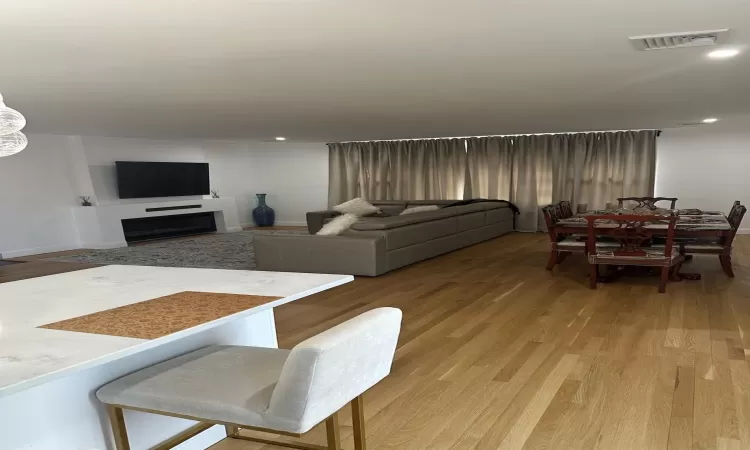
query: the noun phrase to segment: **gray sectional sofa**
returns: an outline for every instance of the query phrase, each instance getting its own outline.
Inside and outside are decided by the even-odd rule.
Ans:
[[[307,215],[309,235],[258,235],[253,239],[258,270],[349,274],[354,275],[377,276],[404,266],[503,235],[513,231],[514,212],[506,203],[492,202],[473,203],[468,205],[444,207],[456,201],[374,201],[374,205],[379,207],[384,214],[362,218],[343,234],[338,236],[318,236],[314,235],[326,221],[339,214],[333,211],[312,212]],[[432,204],[442,206],[440,210],[401,215],[397,215],[407,207]]]

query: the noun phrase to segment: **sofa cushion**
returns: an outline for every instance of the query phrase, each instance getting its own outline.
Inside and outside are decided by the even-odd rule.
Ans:
[[[405,208],[407,205],[407,201],[403,200],[373,200],[369,202],[376,206],[380,207],[381,206],[402,206]]]
[[[419,243],[393,251],[387,251],[386,256],[388,270],[393,270],[420,261],[450,252],[460,247],[461,237],[459,234],[453,234],[446,236],[425,242]]]
[[[484,211],[507,210],[509,215],[507,216],[512,219],[512,211],[506,204],[499,202],[485,202],[451,207],[444,207],[436,211],[423,212],[394,217],[366,217],[361,219],[350,228],[353,230],[378,230],[391,229],[416,223],[431,221],[476,212]]]
[[[404,209],[399,215],[404,215],[417,213],[422,212],[435,211],[441,208],[437,205],[423,205],[419,206],[415,206]]]
[[[445,207],[442,209],[449,210],[454,210],[458,211],[462,214],[466,214],[471,212],[475,212],[493,210],[504,208],[508,208],[506,204],[498,202],[481,202],[479,203],[473,203],[464,205]]]
[[[387,271],[385,241],[382,236],[350,236],[345,234],[341,236],[284,235],[260,234],[254,237],[254,244],[258,270],[314,273],[326,273],[377,276]]]
[[[377,204],[377,205],[385,216],[397,216],[401,214],[404,210],[406,205],[402,203],[403,204],[391,205],[385,205]]]
[[[334,210],[343,214],[353,214],[357,216],[363,216],[375,213],[378,211],[378,207],[371,204],[366,200],[358,197],[333,207]]]
[[[505,207],[488,210],[485,212],[486,224],[488,225],[490,224],[508,221],[512,221],[514,217],[513,210],[507,206]]]
[[[316,234],[322,227],[326,221],[326,220],[340,215],[340,213],[330,210],[325,211],[315,211],[306,213],[306,217],[308,228],[308,233],[312,235]]]
[[[366,217],[361,219],[350,228],[353,230],[383,230],[396,228],[418,223],[438,220],[457,215],[460,212],[454,211],[449,211],[454,208],[448,208],[449,210],[443,209],[438,210],[411,214],[400,216],[381,218]]]
[[[400,248],[394,251],[387,251],[387,258],[388,270],[392,270],[420,261],[471,245],[506,234],[512,231],[512,226],[499,224],[494,224],[490,226],[485,226],[419,243],[414,245]]]
[[[438,238],[458,233],[457,219],[454,216],[440,220],[417,223],[405,226],[384,230],[371,231],[367,233],[379,234],[384,237],[387,251],[394,250],[429,241]],[[355,230],[350,233],[357,233]]]
[[[407,207],[419,206],[430,205],[446,206],[454,203],[458,200],[411,200],[407,202]]]
[[[485,212],[481,211],[483,212],[478,212],[456,216],[458,223],[458,231],[461,232],[482,227],[485,226]]]

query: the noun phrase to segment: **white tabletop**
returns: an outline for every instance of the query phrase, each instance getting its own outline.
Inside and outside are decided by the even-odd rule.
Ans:
[[[352,281],[351,275],[334,275],[228,270],[111,265],[107,266],[0,284],[0,397],[47,382],[71,373],[155,347],[216,326]],[[151,340],[37,328],[40,326],[184,291],[192,291],[284,297],[272,302],[184,330]]]

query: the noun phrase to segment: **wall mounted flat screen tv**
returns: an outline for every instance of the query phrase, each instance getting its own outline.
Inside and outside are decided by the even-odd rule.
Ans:
[[[142,162],[126,161],[115,161],[117,176],[118,194],[120,199],[137,198],[184,196],[206,195],[210,193],[209,174],[209,163]]]

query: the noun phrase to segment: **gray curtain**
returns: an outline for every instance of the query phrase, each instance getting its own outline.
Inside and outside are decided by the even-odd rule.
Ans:
[[[619,196],[653,196],[655,168],[657,130],[642,131],[512,136],[500,136],[468,139],[467,160],[471,196],[476,197],[506,199],[516,204],[521,212],[515,224],[519,231],[536,231],[544,228],[540,207],[563,200],[571,201],[574,205],[586,204],[589,209],[604,208],[607,203],[614,203]]]
[[[361,197],[373,200],[411,200],[463,199],[466,172],[466,145],[464,139],[431,139],[419,140],[329,143],[329,207],[356,197]]]
[[[517,230],[534,231],[544,229],[541,206],[567,199],[574,205],[586,204],[589,209],[600,209],[624,196],[651,196],[654,188],[657,130],[642,131],[481,137],[466,139],[443,139],[333,143],[329,144],[329,206],[357,197],[375,200],[406,200],[484,198],[509,200],[517,205],[521,211],[516,223]]]
[[[653,196],[654,192],[656,159],[656,138],[659,131],[649,131],[605,133],[590,133],[586,140],[584,159],[581,170],[580,185],[575,200],[579,203],[587,204],[589,209],[603,209],[607,203],[616,203],[618,197],[633,196]]]

